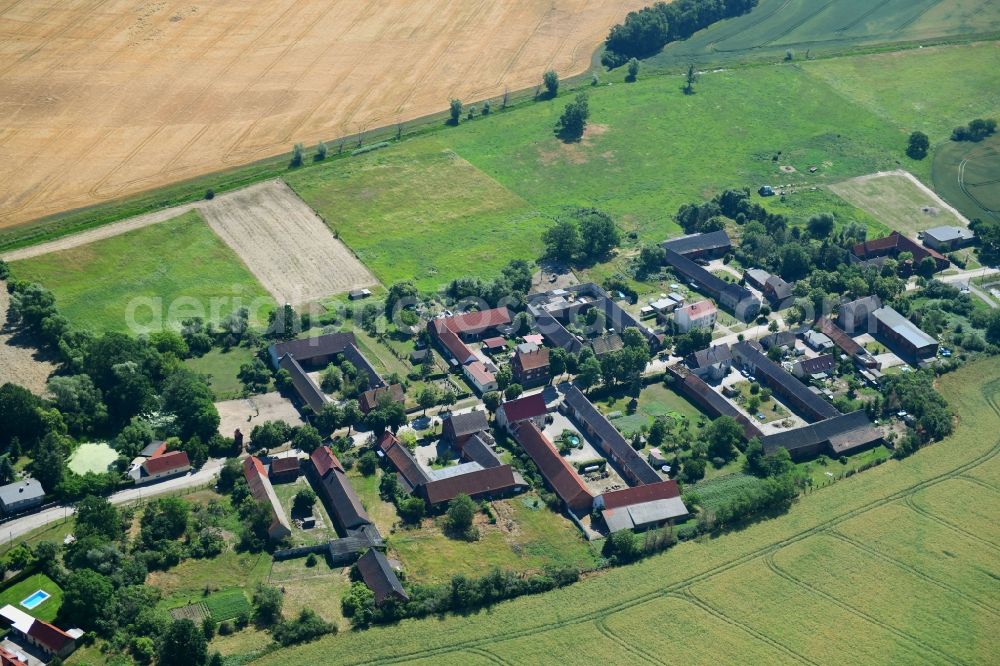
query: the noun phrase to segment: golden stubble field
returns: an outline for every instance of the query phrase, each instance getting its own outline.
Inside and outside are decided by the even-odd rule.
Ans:
[[[565,76],[587,70],[593,50],[613,25],[645,0],[504,0],[274,0],[270,2],[172,0],[0,0],[0,227],[121,196],[196,175],[288,151],[294,142],[315,143],[444,110],[450,98],[480,99],[536,83],[546,69],[553,68]]]

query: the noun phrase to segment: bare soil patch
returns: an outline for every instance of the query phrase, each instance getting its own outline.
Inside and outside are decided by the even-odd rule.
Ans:
[[[539,148],[540,161],[545,165],[550,165],[559,160],[563,160],[572,164],[579,165],[587,163],[591,157],[586,150],[593,146],[593,139],[606,133],[609,129],[608,125],[588,123],[580,140],[569,142],[559,141],[553,149],[549,150]],[[613,151],[606,151],[600,156],[608,161],[614,156]]]
[[[227,0],[196,4],[122,0],[43,2],[7,2],[0,12],[0,226],[15,224],[288,151],[294,142],[315,143],[445,110],[449,97],[472,101],[536,84],[548,67],[566,76],[589,69],[591,54],[612,25],[647,1],[595,2],[591,0],[425,1],[277,0],[268,3]]]
[[[272,392],[239,399],[214,403],[220,415],[219,433],[230,438],[238,427],[247,438],[253,427],[267,421],[282,421],[295,427],[304,423],[298,411],[291,402],[276,392]]]
[[[24,338],[22,334],[14,334],[7,325],[7,315],[10,299],[5,282],[0,282],[0,385],[10,382],[20,385],[38,395],[42,395],[45,391],[47,379],[55,371],[56,365],[44,358],[43,354],[31,345],[31,341]]]
[[[333,234],[320,218],[283,181],[275,180],[245,188],[202,207],[202,215],[215,232],[236,252],[263,286],[281,303],[304,304],[332,294],[377,284],[377,279]]]

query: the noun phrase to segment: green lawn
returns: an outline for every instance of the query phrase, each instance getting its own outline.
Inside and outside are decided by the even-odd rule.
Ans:
[[[68,462],[69,468],[77,474],[82,475],[89,472],[100,473],[108,471],[109,466],[117,460],[119,454],[106,443],[86,443],[78,446],[71,456]]]
[[[0,591],[0,606],[10,604],[19,610],[39,619],[50,622],[54,621],[61,605],[63,596],[62,589],[45,574],[38,573]],[[21,605],[21,601],[40,589],[49,594],[49,598],[31,610]]]
[[[227,351],[215,347],[203,356],[184,360],[185,365],[193,371],[210,376],[209,385],[215,396],[216,400],[230,400],[242,396],[243,386],[238,377],[240,367],[245,363],[252,362],[255,355],[255,350],[242,347],[235,347]]]
[[[382,534],[389,534],[394,524],[399,520],[395,505],[383,500],[379,493],[379,484],[383,471],[378,469],[376,474],[368,477],[362,475],[355,469],[349,472],[349,481],[357,493],[368,515]]]
[[[218,238],[197,212],[191,211],[175,219],[75,248],[11,263],[12,272],[17,278],[38,282],[53,292],[60,310],[76,326],[98,332],[114,330],[138,333],[177,324],[183,319],[194,315],[217,320],[229,313],[235,304],[248,305],[252,302],[263,304],[258,313],[262,318],[273,305],[268,295],[233,251]]]
[[[756,417],[757,414],[762,414],[764,418],[763,423],[768,423],[786,418],[790,413],[773,399],[770,396],[766,401],[761,400],[759,407],[752,416]],[[740,382],[734,386],[739,392],[738,400],[741,405],[745,406],[751,395],[751,384],[748,380],[744,382]],[[761,398],[760,392],[756,395]]]
[[[689,400],[660,383],[655,383],[644,387],[640,394],[636,411],[629,415],[626,410],[630,398],[624,395],[624,391],[619,391],[614,399],[604,398],[596,403],[601,411],[606,414],[617,411],[624,415],[611,421],[615,427],[627,437],[652,423],[656,417],[678,414],[693,424],[705,416]]]
[[[420,139],[389,150],[381,150],[345,163],[332,163],[328,169],[312,169],[290,173],[285,180],[312,206],[384,284],[412,278],[423,289],[434,289],[456,276],[489,274],[498,270],[511,256],[534,256],[539,246],[541,219],[523,200],[434,138]]]
[[[593,568],[597,562],[596,553],[570,521],[535,502],[533,495],[524,495],[495,503],[499,516],[497,525],[480,524],[481,539],[474,542],[448,538],[428,519],[420,529],[398,531],[387,538],[389,546],[399,557],[410,581],[425,583],[449,581],[454,574],[481,576],[493,566],[523,572],[539,571],[546,565],[571,565],[586,569]],[[506,530],[506,520],[512,520],[516,528]]]
[[[849,203],[825,187],[814,190],[808,189],[798,190],[784,197],[760,197],[754,193],[753,199],[772,213],[782,214],[797,223],[803,224],[814,215],[827,212],[834,214],[838,227],[856,223],[866,226],[868,238],[878,238],[890,234],[891,228],[868,212]],[[787,180],[798,179],[796,175]]]
[[[237,553],[231,550],[227,550],[217,557],[209,559],[189,559],[166,571],[156,571],[149,574],[146,583],[160,589],[164,596],[161,607],[172,608],[203,601],[206,588],[210,590],[221,590],[238,587],[251,593],[257,583],[266,580],[271,564],[271,557],[266,553]]]
[[[276,494],[279,499],[291,526],[293,545],[311,545],[328,542],[331,538],[336,538],[336,530],[321,501],[318,498],[313,508],[313,513],[321,518],[325,525],[308,530],[304,530],[297,527],[292,520],[292,507],[295,494],[301,490],[312,488],[305,476],[301,476],[293,482],[279,483],[273,485]]]

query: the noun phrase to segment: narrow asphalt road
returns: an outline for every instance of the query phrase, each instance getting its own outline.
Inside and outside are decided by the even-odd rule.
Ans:
[[[199,471],[146,486],[140,486],[126,489],[113,494],[108,499],[114,504],[125,504],[176,491],[208,484],[216,477],[224,462],[224,459],[210,459]],[[29,514],[0,525],[0,539],[10,543],[32,531],[63,519],[74,512],[74,507],[67,505],[58,505],[33,514]]]

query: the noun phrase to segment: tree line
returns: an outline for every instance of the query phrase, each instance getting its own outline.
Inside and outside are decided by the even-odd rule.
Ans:
[[[606,50],[602,56],[602,64],[610,68],[624,65],[632,58],[644,58],[655,54],[670,42],[687,38],[696,32],[720,20],[744,14],[757,5],[757,0],[676,0],[670,3],[658,2],[651,6],[629,13],[624,22],[612,27],[605,41]]]

